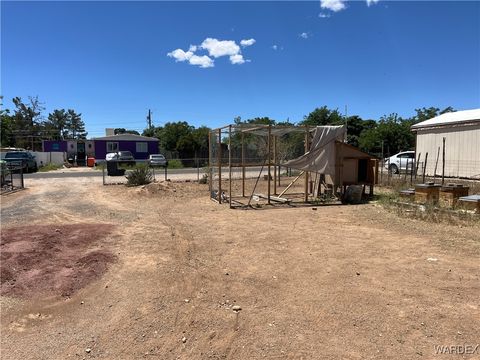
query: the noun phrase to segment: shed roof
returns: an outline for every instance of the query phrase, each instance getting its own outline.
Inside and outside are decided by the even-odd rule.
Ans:
[[[108,136],[93,138],[93,140],[118,141],[154,141],[158,142],[159,141],[157,138],[149,137],[133,134],[119,134],[115,135]]]
[[[419,123],[412,126],[412,130],[417,130],[417,129],[434,127],[441,126],[450,126],[473,122],[480,122],[480,108],[475,109],[460,111],[445,113],[438,116]]]

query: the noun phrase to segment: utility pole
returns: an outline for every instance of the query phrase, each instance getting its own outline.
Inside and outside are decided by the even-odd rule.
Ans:
[[[151,129],[152,127],[152,120],[151,115],[151,111],[149,108],[147,118],[147,123],[148,129]]]
[[[345,141],[347,140],[348,130],[348,120],[347,109],[347,105],[345,105],[345,125],[346,129],[345,136]]]

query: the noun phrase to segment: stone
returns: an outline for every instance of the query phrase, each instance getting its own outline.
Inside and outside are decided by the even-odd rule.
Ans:
[[[242,308],[238,305],[234,305],[232,308],[233,311],[236,312],[240,311],[241,309]]]

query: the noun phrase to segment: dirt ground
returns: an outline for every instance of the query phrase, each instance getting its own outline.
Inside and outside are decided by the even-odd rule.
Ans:
[[[2,241],[2,277],[9,272],[8,286],[1,289],[1,359],[253,359],[480,359],[480,348],[473,354],[437,355],[434,346],[467,345],[479,344],[480,312],[480,226],[432,224],[417,220],[400,218],[375,204],[353,206],[331,205],[327,206],[246,210],[231,210],[210,200],[206,185],[177,183],[139,188],[101,185],[101,179],[92,178],[30,179],[26,190],[1,197]],[[55,264],[36,288],[32,270],[49,268],[49,264]],[[36,261],[29,262],[17,273],[18,259],[30,252]],[[64,280],[82,269],[89,274],[77,282]],[[19,284],[26,283],[22,291],[11,289],[11,280],[15,275]],[[80,262],[90,253],[104,254],[92,262]]]

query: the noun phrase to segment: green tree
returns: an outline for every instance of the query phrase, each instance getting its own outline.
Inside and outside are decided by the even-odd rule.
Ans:
[[[16,147],[26,148],[31,150],[40,149],[41,145],[40,138],[43,129],[42,118],[42,113],[45,109],[42,103],[39,101],[38,96],[33,97],[29,97],[29,102],[25,104],[19,96],[12,99],[15,107],[12,117],[13,121],[12,128],[12,133],[14,137],[14,143]]]
[[[114,133],[115,135],[120,134],[129,134],[140,135],[138,131],[134,130],[130,130],[123,128],[116,128],[114,129]]]
[[[5,147],[14,146],[14,142],[13,129],[14,123],[13,118],[10,114],[8,109],[2,110],[0,112],[0,146]]]
[[[85,124],[81,118],[81,114],[77,114],[73,109],[67,109],[65,128],[67,137],[73,139],[86,139],[88,133],[86,132],[85,128]]]
[[[412,123],[412,119],[403,119],[395,113],[393,113],[387,116],[383,116],[376,127],[367,130],[362,133],[359,138],[359,145],[362,150],[372,153],[380,154],[382,150],[382,141],[383,143],[384,155],[389,156],[397,153],[401,151],[408,150],[414,147],[414,136],[410,129]]]
[[[415,109],[416,114],[412,119],[413,123],[418,123],[435,117],[445,113],[457,111],[452,107],[450,106],[441,110],[439,108],[433,107],[426,108],[426,107]]]
[[[66,130],[66,126],[68,121],[68,117],[67,112],[63,109],[56,109],[48,115],[47,121],[44,123],[45,131],[49,134],[51,138],[58,139],[65,139],[68,135],[68,131]]]
[[[300,125],[317,126],[332,125],[339,125],[344,123],[344,118],[337,109],[333,110],[328,109],[327,106],[323,106],[322,108],[317,108],[310,113],[306,116],[304,118],[299,124]]]

